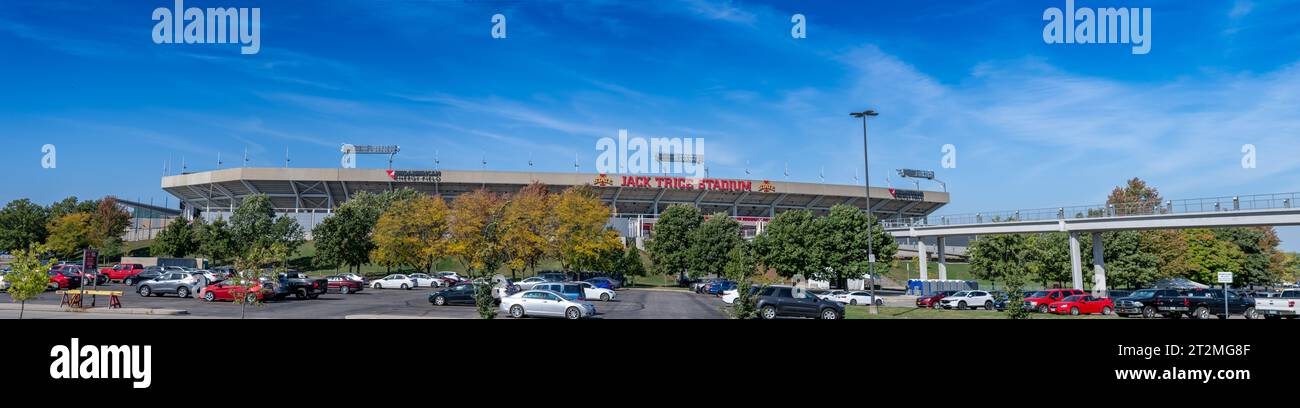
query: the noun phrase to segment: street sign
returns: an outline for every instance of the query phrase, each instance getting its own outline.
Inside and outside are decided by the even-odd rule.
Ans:
[[[1233,272],[1217,272],[1217,283],[1233,283]]]

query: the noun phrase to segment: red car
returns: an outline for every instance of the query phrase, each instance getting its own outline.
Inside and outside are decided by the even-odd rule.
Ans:
[[[246,291],[245,288],[229,281],[223,281],[207,286],[203,291],[203,299],[208,302],[221,301],[234,301],[237,296],[244,296],[244,300],[247,302],[264,299],[263,287],[260,285],[256,285],[250,288],[252,292],[245,295]]]
[[[110,268],[103,268],[99,270],[101,274],[107,275],[108,280],[113,281],[121,281],[129,277],[134,276],[144,271],[144,266],[140,264],[118,264]]]
[[[958,291],[938,291],[926,296],[921,296],[916,299],[916,306],[924,308],[933,308],[938,306],[940,300],[957,292]]]
[[[364,286],[362,282],[351,280],[346,277],[339,275],[327,277],[327,292],[338,292],[342,294],[349,294],[359,292],[363,290]]]
[[[1067,314],[1074,315],[1098,313],[1108,315],[1113,311],[1114,305],[1111,299],[1107,298],[1099,298],[1088,295],[1076,295],[1067,297],[1060,301],[1051,303],[1048,307],[1049,312],[1057,314]]]
[[[1047,313],[1050,305],[1063,299],[1070,296],[1075,296],[1086,295],[1082,290],[1074,289],[1055,289],[1051,290],[1042,290],[1027,296],[1024,300],[1023,306],[1027,309],[1036,311],[1042,313]]]
[[[82,280],[80,271],[69,268],[57,268],[46,271],[51,285],[55,290],[66,289],[76,289],[81,287]]]

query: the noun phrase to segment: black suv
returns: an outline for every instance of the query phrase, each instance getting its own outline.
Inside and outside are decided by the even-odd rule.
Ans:
[[[761,318],[769,320],[778,317],[802,317],[826,319],[840,319],[844,317],[845,308],[842,303],[822,299],[805,290],[801,290],[788,286],[771,286],[765,288],[759,295],[757,306]]]

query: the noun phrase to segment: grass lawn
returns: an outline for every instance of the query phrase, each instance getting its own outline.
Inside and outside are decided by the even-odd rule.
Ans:
[[[880,313],[876,315],[869,314],[867,306],[846,306],[846,319],[1007,319],[1003,312],[980,310],[952,310],[906,307],[880,307]],[[1030,319],[1110,319],[1118,317],[1101,315],[1087,315],[1075,316],[1048,314],[1031,313]]]
[[[980,288],[986,290],[1001,290],[1002,286],[1000,282],[993,282],[986,280],[977,279],[972,276],[969,263],[963,263],[947,262],[947,275],[950,280],[974,280],[978,282]],[[915,261],[899,261],[884,275],[901,285],[905,285],[908,279],[919,279],[920,275]],[[938,279],[938,262],[928,262],[928,276],[932,279]],[[1039,282],[1027,282],[1025,290],[1037,290],[1044,288]],[[1090,265],[1085,273],[1089,278],[1091,275]]]

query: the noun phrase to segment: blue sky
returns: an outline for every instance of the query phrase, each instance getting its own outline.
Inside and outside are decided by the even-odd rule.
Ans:
[[[398,168],[431,168],[436,154],[444,168],[477,169],[484,154],[491,169],[525,170],[530,156],[539,170],[571,171],[575,155],[585,171],[593,171],[596,139],[628,129],[634,137],[705,137],[712,176],[780,179],[788,161],[792,180],[816,182],[823,166],[827,183],[852,183],[861,170],[861,127],[846,113],[871,107],[882,113],[871,125],[872,185],[883,185],[897,167],[935,169],[953,194],[947,213],[1101,203],[1111,188],[1134,176],[1151,181],[1168,199],[1299,191],[1300,71],[1300,1],[1077,1],[1080,7],[1151,7],[1153,32],[1151,53],[1133,56],[1126,45],[1048,45],[1042,39],[1044,8],[1065,6],[1065,1],[643,1],[277,1],[189,0],[186,7],[261,7],[261,53],[241,56],[236,45],[154,45],[152,9],[173,6],[172,1],[75,2],[12,0],[0,3],[0,139],[11,142],[0,154],[0,202],[27,196],[43,203],[69,195],[163,199],[158,180],[169,157],[177,171],[183,158],[192,172],[214,168],[219,151],[227,166],[236,165],[247,148],[253,166],[282,166],[286,147],[296,167],[337,167],[340,144],[401,144]],[[42,144],[58,146],[58,169],[40,168]],[[791,14],[807,16],[807,39],[791,39]],[[944,143],[958,147],[957,169],[939,168]],[[507,39],[491,39],[492,14],[507,16]],[[1241,168],[1241,145],[1257,146],[1258,167]],[[1281,228],[1286,249],[1300,249],[1300,232]],[[361,167],[383,167],[382,159],[361,158]]]

